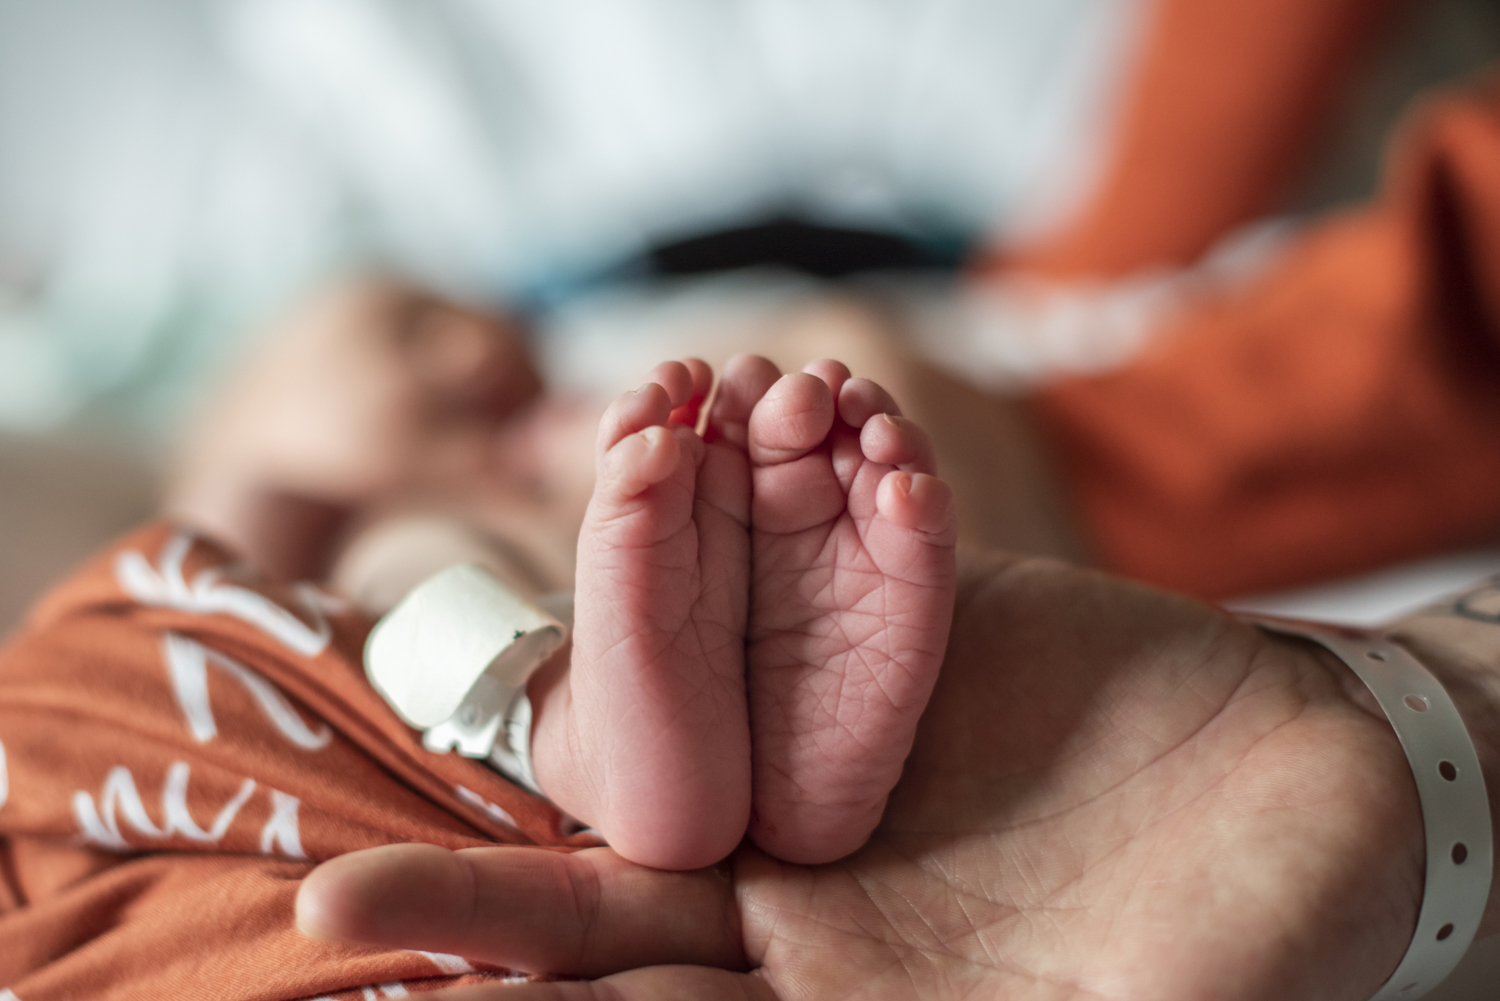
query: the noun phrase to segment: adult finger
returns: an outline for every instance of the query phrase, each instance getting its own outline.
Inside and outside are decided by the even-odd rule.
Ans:
[[[761,977],[695,966],[659,966],[623,972],[600,980],[519,984],[507,983],[454,989],[430,995],[433,1001],[776,1001],[776,994]]]
[[[746,967],[731,882],[715,870],[671,874],[634,865],[606,847],[570,853],[519,847],[481,848],[453,852],[434,845],[390,845],[340,856],[315,869],[304,881],[297,899],[297,926],[312,937],[448,953],[520,970],[593,977],[645,966],[685,963],[739,970]]]

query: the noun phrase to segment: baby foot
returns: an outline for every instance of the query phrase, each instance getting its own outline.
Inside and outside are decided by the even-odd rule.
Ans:
[[[706,444],[693,428],[713,378],[707,364],[692,360],[659,365],[643,388],[616,399],[602,419],[597,444],[597,481],[579,538],[573,652],[562,701],[550,693],[532,739],[539,782],[557,805],[594,826],[628,859],[658,868],[683,869],[712,864],[727,855],[745,834],[750,804],[750,753],[744,681],[744,638],[747,612],[749,481],[745,452],[727,441]]]
[[[751,835],[759,847],[784,860],[809,864],[831,861],[858,849],[874,829],[900,773],[944,655],[955,595],[956,512],[950,489],[936,477],[932,450],[923,430],[903,417],[886,391],[869,380],[855,379],[839,362],[821,361],[773,382],[775,367],[761,359],[737,362],[768,386],[751,413],[745,431],[751,467],[752,579],[746,657],[754,766]]]

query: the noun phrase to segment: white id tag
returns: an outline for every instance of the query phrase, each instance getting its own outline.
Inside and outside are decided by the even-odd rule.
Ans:
[[[490,755],[511,705],[524,694],[527,678],[565,641],[563,624],[477,566],[461,565],[445,569],[417,586],[373,628],[365,647],[365,668],[370,682],[407,724],[425,731],[424,745],[435,752],[456,748],[466,756],[481,758]]]

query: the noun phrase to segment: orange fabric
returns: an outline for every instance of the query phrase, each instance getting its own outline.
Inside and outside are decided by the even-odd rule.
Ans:
[[[1346,76],[1390,6],[1386,0],[1246,0],[1226,3],[1200,0],[1156,0],[1139,64],[1120,117],[1109,160],[1091,199],[1073,222],[1037,245],[994,256],[981,269],[1022,269],[1057,278],[1117,276],[1155,265],[1184,265],[1192,262],[1225,232],[1268,211],[1301,162],[1310,136],[1328,110],[1338,82]]]
[[[394,842],[427,842],[455,848],[495,844],[597,844],[565,833],[557,810],[474,761],[427,752],[366,682],[359,664],[369,622],[306,586],[272,589],[237,580],[228,554],[165,525],[129,536],[46,599],[0,658],[0,985],[24,1001],[158,997],[363,999],[495,978],[506,971],[472,969],[454,958],[330,945],[303,938],[292,926],[292,903],[299,881],[314,863],[344,852]]]
[[[1152,583],[1210,596],[1288,585],[1500,536],[1500,91],[1495,81],[1432,107],[1408,130],[1380,201],[1368,209],[1315,226],[1254,288],[1195,310],[1126,368],[1103,377],[1069,379],[1038,394],[1033,407],[1055,444],[1080,512],[1106,565]]]

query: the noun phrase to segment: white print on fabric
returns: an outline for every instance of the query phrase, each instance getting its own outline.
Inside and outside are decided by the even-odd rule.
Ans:
[[[85,839],[108,849],[127,850],[131,847],[120,833],[119,814],[144,837],[159,840],[179,834],[193,841],[212,844],[221,840],[240,809],[255,791],[255,781],[246,778],[234,798],[222,808],[209,831],[202,830],[190,816],[185,802],[191,767],[186,762],[175,762],[168,770],[162,798],[163,826],[158,828],[147,813],[131,773],[125,766],[116,766],[107,775],[97,808],[88,793],[76,790],[73,797],[74,814]]]
[[[133,847],[125,838],[120,827],[121,816],[142,837],[152,840],[165,840],[175,835],[203,844],[218,844],[257,786],[253,779],[244,779],[238,792],[220,811],[209,829],[204,831],[191,816],[186,803],[191,766],[179,761],[170,766],[163,788],[162,803],[163,824],[158,828],[147,812],[132,774],[126,766],[115,766],[107,775],[98,803],[85,791],[75,791],[72,800],[74,815],[84,840],[109,850],[128,851]],[[297,859],[304,859],[297,827],[299,800],[271,788],[273,812],[261,837],[262,850],[268,854],[279,844],[284,854]]]
[[[221,568],[206,568],[189,583],[184,577],[183,563],[195,540],[189,533],[176,533],[164,544],[160,557],[160,569],[154,568],[143,554],[137,551],[124,551],[116,556],[115,571],[118,583],[129,595],[144,605],[170,608],[194,614],[226,614],[251,624],[299,655],[311,657],[325,650],[332,633],[324,612],[342,607],[340,603],[307,584],[294,585],[294,591],[312,626],[262,595],[246,588],[218,582]]]
[[[492,818],[511,827],[518,826],[513,816],[501,807],[488,801],[476,793],[461,785],[455,785],[455,791],[461,799],[479,808]]]
[[[393,982],[378,985],[380,995],[376,995],[376,988],[368,986],[361,988],[365,1001],[378,1001],[381,994],[386,998],[405,998],[411,996],[402,983],[398,982]],[[332,997],[325,996],[312,999],[310,1001],[334,1001]],[[5,1001],[2,995],[0,1001]]]
[[[431,961],[442,973],[453,975],[475,972],[473,968],[467,960],[455,955],[415,950],[407,950],[413,953],[424,957]]]
[[[9,786],[7,764],[5,750],[3,743],[0,743],[0,808],[3,808],[8,800]],[[5,1001],[2,994],[0,996],[0,1001]]]
[[[238,681],[254,699],[269,720],[287,740],[306,750],[320,750],[330,743],[333,734],[325,723],[313,730],[306,724],[280,689],[253,670],[226,656],[183,636],[168,632],[164,640],[165,661],[175,696],[195,740],[202,744],[212,740],[218,733],[209,698],[208,667],[212,665]]]
[[[273,814],[261,832],[260,851],[267,855],[274,855],[278,847],[283,856],[295,859],[307,859],[300,840],[299,815],[300,799],[271,788]]]

